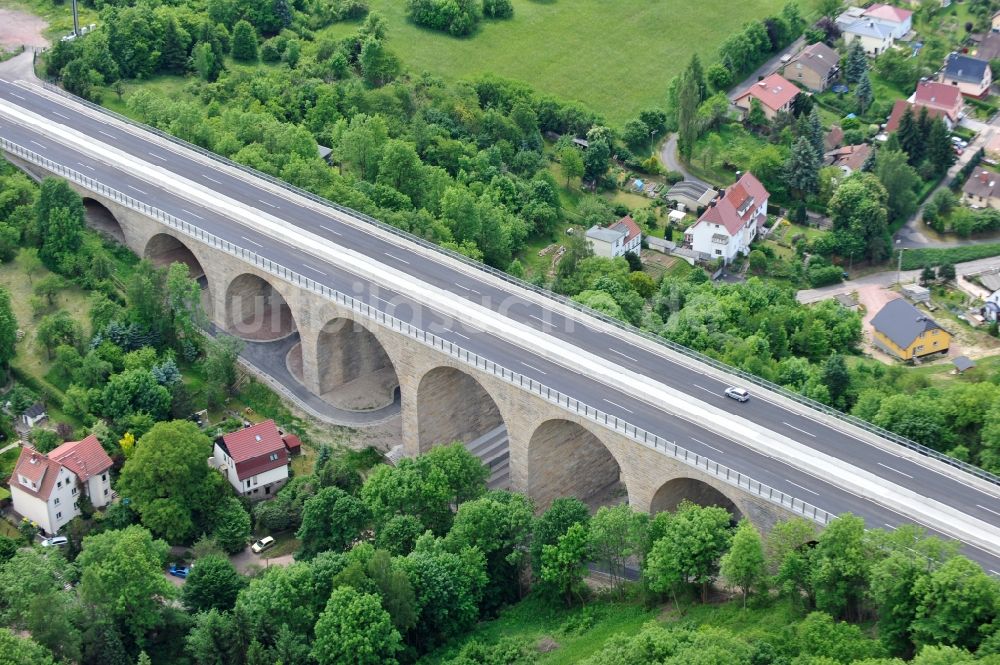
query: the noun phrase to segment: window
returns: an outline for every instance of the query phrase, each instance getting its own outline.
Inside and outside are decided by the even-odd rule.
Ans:
[[[59,498],[55,498],[54,503],[54,505],[58,505],[60,504],[60,500]]]
[[[269,460],[271,461],[275,461],[277,460],[279,456],[278,453],[272,453],[271,455],[270,453]]]
[[[56,517],[57,519],[61,519],[62,515],[62,513],[61,512],[57,512]]]
[[[71,495],[75,496],[78,492],[78,489],[74,487],[71,491]]]
[[[62,486],[62,481],[60,480],[61,481],[57,481],[57,488],[61,488]]]
[[[105,473],[106,474],[102,474],[101,479],[102,481],[106,481],[107,479],[107,474]]]
[[[719,249],[716,249],[715,252],[716,255],[721,255],[722,253],[723,252]]]
[[[103,491],[103,493],[106,497],[108,495],[109,491],[106,487]]]
[[[248,478],[246,481],[246,487],[249,488],[250,486],[250,481]]]

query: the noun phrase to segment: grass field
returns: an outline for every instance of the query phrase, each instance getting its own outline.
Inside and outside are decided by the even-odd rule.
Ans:
[[[646,107],[662,105],[668,80],[680,72],[695,52],[706,62],[714,61],[716,49],[725,36],[738,30],[746,21],[779,12],[787,0],[757,0],[735,3],[725,0],[661,0],[652,3],[645,0],[556,0],[551,2],[513,0],[515,14],[511,20],[484,21],[476,35],[463,39],[417,27],[406,19],[405,3],[400,0],[370,0],[369,6],[388,20],[388,44],[412,73],[430,72],[448,79],[471,78],[488,72],[529,83],[537,91],[584,103],[617,127]],[[353,24],[338,24],[326,32],[342,37],[357,29]],[[799,1],[803,13],[811,13],[813,0]]]

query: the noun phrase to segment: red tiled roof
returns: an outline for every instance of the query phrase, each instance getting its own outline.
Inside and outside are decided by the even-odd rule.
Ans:
[[[757,99],[766,107],[774,111],[780,110],[793,99],[801,91],[796,86],[778,74],[773,74],[752,85],[746,94]]]
[[[254,475],[283,466],[288,465],[288,451],[278,429],[273,420],[267,420],[247,428],[223,435],[221,439],[221,444],[235,464],[237,476],[241,481]],[[276,454],[275,459],[271,459],[272,454]]]
[[[50,452],[47,456],[75,473],[83,483],[94,475],[102,473],[111,468],[113,461],[104,450],[96,436],[92,434],[83,440],[75,442],[66,442]]]
[[[912,16],[913,12],[908,10],[881,3],[877,3],[870,6],[865,10],[863,15],[880,19],[894,21],[900,23],[904,22]]]
[[[21,449],[19,457],[9,482],[10,486],[47,501],[56,482],[60,469],[59,463],[50,459],[33,448],[26,446]],[[19,476],[23,476],[36,485],[34,489],[20,482]]]
[[[866,144],[860,144],[845,146],[828,152],[824,155],[830,161],[830,165],[837,166],[845,166],[854,171],[861,169],[871,152],[871,147]]]
[[[939,109],[946,112],[953,122],[957,119],[957,113],[961,110],[962,100],[961,92],[958,87],[931,81],[925,81],[918,84],[915,94],[915,103],[932,109]]]
[[[735,236],[746,223],[753,211],[758,208],[770,195],[757,178],[748,172],[742,176],[738,182],[726,189],[724,195],[717,200],[715,204],[707,208],[696,224],[704,222],[724,225],[730,236]]]
[[[617,230],[623,231],[627,234],[624,243],[626,244],[633,240],[637,236],[641,235],[641,230],[636,222],[628,215],[626,215],[610,228]]]
[[[283,435],[283,440],[286,447],[290,452],[298,452],[301,448],[301,441],[297,435],[291,433]]]
[[[906,108],[912,107],[914,116],[918,116],[920,112],[921,108],[927,108],[928,114],[931,118],[943,117],[947,114],[942,110],[931,106],[927,106],[920,104],[911,104],[905,100],[897,100],[894,104],[892,111],[886,126],[886,131],[890,133],[894,132],[898,127],[901,119],[905,112]]]

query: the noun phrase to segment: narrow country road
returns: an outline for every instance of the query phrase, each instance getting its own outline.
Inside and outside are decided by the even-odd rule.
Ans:
[[[799,37],[784,49],[776,53],[755,70],[740,83],[733,87],[730,91],[728,96],[731,101],[736,99],[743,94],[754,84],[760,79],[769,75],[778,70],[781,64],[781,58],[788,54],[795,54],[804,46],[805,42],[804,37]]]
[[[676,133],[672,133],[668,137],[660,146],[660,158],[661,162],[668,171],[675,171],[683,174],[685,181],[694,182],[709,187],[714,186],[691,174],[679,158],[677,142],[678,137]]]

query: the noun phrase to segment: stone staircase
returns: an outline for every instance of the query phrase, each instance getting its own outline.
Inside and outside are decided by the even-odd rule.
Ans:
[[[505,425],[501,425],[478,438],[465,444],[467,450],[481,460],[491,471],[487,484],[490,489],[509,489],[509,450],[507,429]]]

